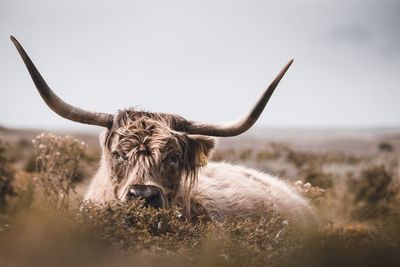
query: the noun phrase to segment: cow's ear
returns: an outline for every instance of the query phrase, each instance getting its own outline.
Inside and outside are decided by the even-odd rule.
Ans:
[[[208,157],[210,156],[212,150],[215,146],[215,138],[201,135],[188,135],[190,142],[190,153],[189,157],[192,157],[192,162],[194,162],[196,166],[197,166],[201,167],[206,165],[208,161]]]

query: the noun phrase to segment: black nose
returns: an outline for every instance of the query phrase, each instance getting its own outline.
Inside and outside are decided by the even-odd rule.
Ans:
[[[129,190],[127,195],[127,199],[130,200],[136,198],[141,198],[145,200],[146,204],[150,206],[150,207],[159,208],[163,208],[164,206],[164,202],[163,195],[161,189],[155,186],[149,185],[130,185]]]

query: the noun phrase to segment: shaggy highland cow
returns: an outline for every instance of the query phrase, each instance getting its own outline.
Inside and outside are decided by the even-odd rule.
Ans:
[[[132,109],[123,110],[114,115],[83,110],[64,102],[51,90],[17,40],[11,36],[12,40],[23,60],[42,98],[51,109],[59,115],[67,119],[81,123],[101,126],[107,128],[99,138],[102,149],[101,164],[88,189],[85,199],[97,202],[104,202],[115,199],[129,201],[135,198],[142,198],[150,206],[158,208],[167,208],[173,205],[181,206],[187,215],[195,216],[200,209],[206,212],[214,220],[223,220],[227,218],[259,217],[267,209],[273,209],[285,216],[292,224],[312,227],[319,224],[309,204],[287,185],[278,179],[267,174],[251,169],[226,163],[206,162],[215,145],[214,137],[236,136],[248,130],[258,119],[277,85],[292,63],[292,60],[287,64],[273,81],[248,115],[231,123],[215,124],[190,121],[176,115],[152,112],[145,112]]]

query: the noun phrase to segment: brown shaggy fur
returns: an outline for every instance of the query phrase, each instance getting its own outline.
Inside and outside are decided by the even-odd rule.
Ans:
[[[115,197],[121,199],[125,198],[129,185],[136,184],[153,184],[162,190],[164,199],[168,207],[174,203],[180,202],[188,214],[190,210],[190,194],[196,184],[199,165],[198,158],[208,156],[214,145],[214,139],[209,137],[197,135],[189,135],[184,132],[188,121],[178,116],[167,114],[143,112],[129,109],[118,112],[112,127],[106,134],[104,147],[107,153],[107,160],[110,164]]]

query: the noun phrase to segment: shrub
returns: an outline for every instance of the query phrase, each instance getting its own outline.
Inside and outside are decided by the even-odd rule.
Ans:
[[[92,232],[103,241],[120,250],[135,251],[146,249],[156,249],[166,252],[168,251],[173,252],[179,248],[184,249],[191,249],[198,248],[198,244],[204,225],[200,223],[198,224],[193,224],[183,218],[181,210],[175,207],[171,209],[157,209],[145,206],[143,200],[136,199],[128,203],[124,203],[119,201],[111,201],[104,204],[97,204],[88,202],[83,204],[79,216],[79,222]]]
[[[241,150],[239,154],[239,159],[243,161],[246,160],[250,159],[253,153],[252,149],[243,149],[245,150]]]
[[[294,187],[297,192],[305,198],[314,203],[318,203],[319,201],[323,196],[325,192],[325,190],[317,186],[313,186],[312,184],[308,183],[304,183],[300,180],[299,180],[294,183]]]
[[[15,174],[13,169],[10,163],[10,159],[7,155],[8,151],[7,145],[5,144],[0,140],[0,208],[3,208],[7,201],[8,197],[14,194],[15,192],[12,183],[14,179]]]
[[[393,179],[384,166],[373,166],[362,170],[360,176],[356,178],[351,178],[348,185],[349,191],[353,193],[354,197],[355,211],[355,216],[361,219],[369,219],[376,218],[383,215],[389,215],[391,201],[395,198],[397,188],[392,181]]]
[[[220,161],[233,160],[237,157],[236,152],[233,148],[228,149],[224,150],[220,149],[216,148],[218,149],[212,154],[212,160],[215,161]]]
[[[390,152],[394,151],[394,146],[391,144],[387,142],[382,142],[378,144],[378,149],[383,152]]]
[[[43,204],[46,206],[54,206],[58,208],[68,208],[69,196],[70,191],[74,189],[74,182],[81,180],[82,174],[82,170],[80,165],[80,161],[84,155],[85,144],[70,136],[61,137],[51,134],[41,134],[33,140],[36,156],[37,175],[36,180],[40,189],[42,190],[44,194]]]
[[[305,183],[311,183],[311,185],[325,189],[328,189],[333,187],[333,180],[332,175],[326,173],[322,171],[320,166],[313,165],[309,166],[307,165],[300,170],[300,176],[304,178],[303,179]]]

